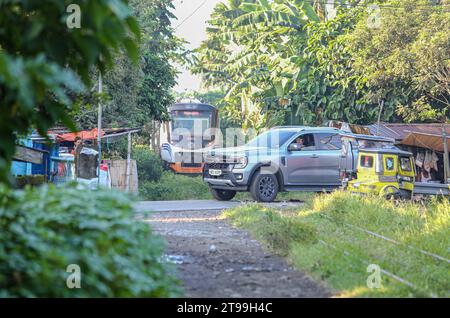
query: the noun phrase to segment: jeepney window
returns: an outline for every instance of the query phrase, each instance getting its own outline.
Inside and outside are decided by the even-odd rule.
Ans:
[[[360,161],[360,166],[364,168],[371,168],[373,167],[373,163],[374,159],[372,156],[362,155]]]
[[[412,171],[411,162],[410,158],[408,157],[402,157],[400,158],[400,162],[401,170],[404,171]]]
[[[386,157],[385,161],[386,169],[386,170],[390,171],[394,170],[394,158],[392,157]]]

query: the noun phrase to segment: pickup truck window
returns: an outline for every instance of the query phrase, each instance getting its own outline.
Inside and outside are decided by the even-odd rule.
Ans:
[[[291,144],[295,144],[297,149],[300,150],[314,150],[316,149],[315,145],[314,136],[313,134],[302,134],[298,136],[297,136]]]
[[[271,130],[263,133],[251,140],[247,145],[253,147],[265,147],[273,149],[277,149],[288,141],[292,137],[294,136],[295,132],[291,131],[275,130]]]
[[[319,145],[319,149],[324,150],[338,150],[342,149],[342,145],[341,136],[337,134],[325,133],[320,133],[316,135],[318,135]]]

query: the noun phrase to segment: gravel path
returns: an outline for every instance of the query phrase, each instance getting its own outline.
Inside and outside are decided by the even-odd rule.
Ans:
[[[167,242],[167,258],[177,264],[178,272],[183,283],[186,297],[222,297],[226,298],[245,297],[330,297],[331,293],[304,274],[293,269],[281,258],[270,254],[245,231],[234,228],[221,218],[221,212],[217,210],[158,212],[143,221],[150,223],[156,233],[164,237]]]

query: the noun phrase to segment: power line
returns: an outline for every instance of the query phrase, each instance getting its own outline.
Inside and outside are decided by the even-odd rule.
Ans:
[[[175,31],[176,30],[182,25],[191,17],[208,1],[206,0],[204,0],[195,10],[184,19],[183,20],[182,22],[175,27]]]
[[[355,8],[356,7],[366,7],[368,8],[372,6],[377,6],[381,9],[396,9],[400,10],[402,9],[406,10],[421,11],[427,12],[434,11],[440,9],[445,9],[444,12],[448,12],[448,7],[449,9],[450,4],[417,4],[405,6],[397,6],[389,4],[367,3],[344,3],[337,0],[333,2],[329,0],[325,1],[319,1],[317,2],[321,5],[333,5],[337,7]],[[312,2],[309,4],[313,5],[314,3]]]

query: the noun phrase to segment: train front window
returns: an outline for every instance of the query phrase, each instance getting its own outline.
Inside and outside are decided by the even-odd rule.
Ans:
[[[211,124],[212,114],[209,112],[192,111],[175,111],[171,113],[172,130],[181,129],[185,129],[189,130],[191,134],[203,134],[207,129],[211,128]]]

